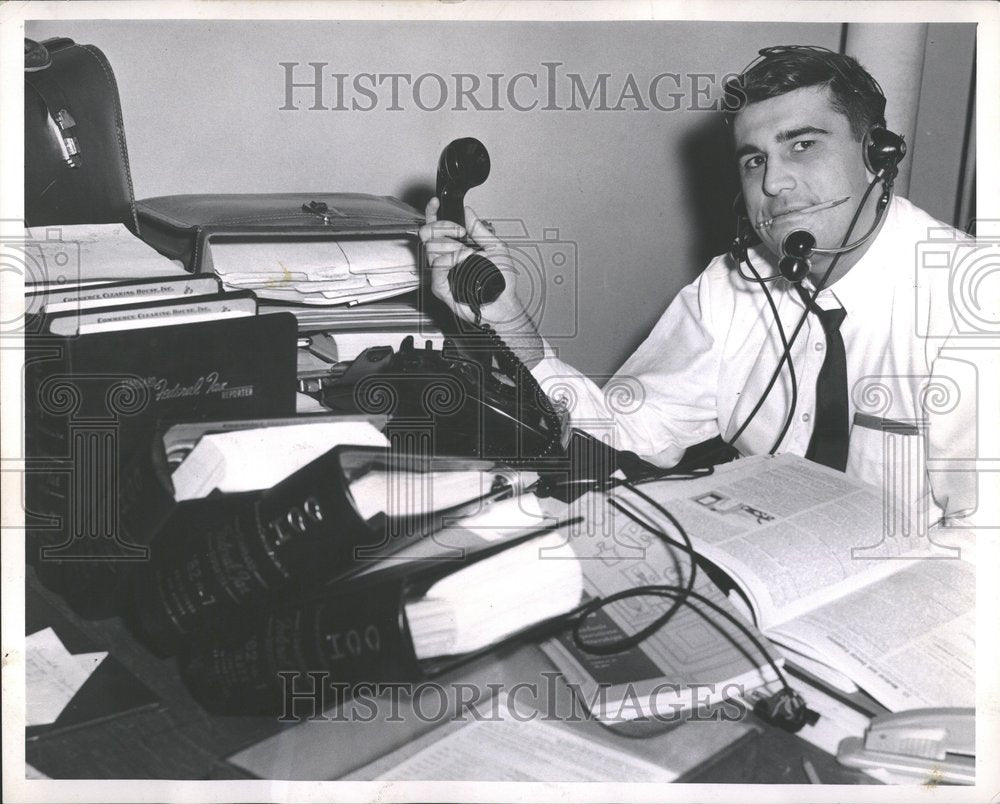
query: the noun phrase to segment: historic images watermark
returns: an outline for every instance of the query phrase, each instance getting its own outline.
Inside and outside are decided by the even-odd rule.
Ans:
[[[476,73],[338,72],[335,62],[278,62],[281,93],[280,111],[334,111],[366,112],[380,110],[392,112],[416,111],[429,112],[452,111],[496,112],[510,110],[520,112],[639,112],[718,111],[739,102],[738,96],[720,100],[719,88],[738,74],[663,71],[649,75],[615,72],[573,72],[561,61],[542,61],[527,71],[515,72]]]
[[[647,722],[674,723],[742,720],[747,714],[745,686],[735,683],[689,683],[662,682],[649,689],[640,689],[636,683],[613,687],[602,683],[589,695],[555,671],[541,671],[542,680],[506,684],[502,682],[479,684],[460,682],[442,683],[434,681],[362,683],[350,684],[338,680],[325,671],[279,671],[283,698],[281,722],[349,722],[405,722],[412,719],[425,723],[500,721],[508,717],[519,722],[579,722],[597,719],[598,712],[603,723]],[[352,650],[362,652],[367,647],[363,633]],[[570,695],[558,694],[562,686],[569,687]]]

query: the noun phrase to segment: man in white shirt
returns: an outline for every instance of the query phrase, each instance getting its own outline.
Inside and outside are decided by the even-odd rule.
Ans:
[[[612,422],[613,445],[667,468],[676,465],[691,446],[719,437],[744,455],[783,451],[803,455],[877,485],[923,510],[924,523],[969,514],[977,509],[975,475],[961,460],[975,457],[976,368],[941,349],[955,330],[947,271],[921,271],[919,260],[929,238],[939,237],[939,251],[954,256],[961,237],[902,198],[893,198],[881,214],[902,148],[884,128],[885,99],[875,81],[853,59],[814,47],[769,48],[729,89],[737,103],[728,115],[748,222],[760,241],[719,257],[674,299],[644,342],[603,390],[561,361],[539,337],[513,287],[480,311],[482,322],[494,326],[555,400],[566,395],[573,424],[587,430],[593,422]],[[421,234],[432,266],[432,290],[460,317],[473,321],[476,312],[451,297],[447,272],[472,252],[455,238],[466,235],[461,227],[436,219],[438,205],[433,199]],[[808,276],[800,285],[778,275],[789,233],[807,230],[816,246]],[[468,209],[469,235],[499,267],[511,265],[504,245]],[[626,382],[642,404],[618,411],[608,389],[619,388]],[[804,270],[805,263],[786,260],[785,270]],[[819,252],[854,245],[839,255]],[[778,369],[790,340],[789,359]]]

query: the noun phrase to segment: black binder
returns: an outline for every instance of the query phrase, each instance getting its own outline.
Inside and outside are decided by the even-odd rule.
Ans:
[[[227,418],[289,416],[295,412],[296,322],[291,314],[274,314],[65,338],[39,335],[26,338],[24,373],[27,554],[45,584],[62,593],[78,613],[99,618],[114,613],[119,583],[126,567],[148,560],[148,544],[173,505],[173,492],[163,456],[152,441],[153,430],[163,423]]]

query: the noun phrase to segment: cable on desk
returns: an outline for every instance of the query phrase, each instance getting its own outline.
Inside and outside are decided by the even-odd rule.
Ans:
[[[808,708],[802,696],[790,686],[787,678],[761,641],[744,623],[710,599],[693,590],[697,569],[695,558],[697,554],[686,531],[677,519],[663,506],[628,482],[619,483],[650,505],[671,522],[683,540],[683,544],[608,496],[605,501],[634,522],[658,538],[667,545],[678,548],[687,554],[689,561],[688,577],[684,585],[655,584],[643,585],[620,591],[609,596],[596,598],[585,606],[573,625],[572,636],[577,649],[592,655],[607,656],[631,649],[647,639],[668,623],[682,605],[686,605],[725,637],[732,640],[731,636],[721,624],[698,606],[695,601],[720,615],[743,634],[766,660],[782,685],[782,689],[768,697],[759,697],[754,704],[754,712],[764,720],[792,732],[798,731],[807,723],[815,723],[819,715]],[[588,618],[615,602],[641,596],[666,597],[674,602],[669,609],[641,630],[610,643],[592,644],[584,639],[581,632]]]

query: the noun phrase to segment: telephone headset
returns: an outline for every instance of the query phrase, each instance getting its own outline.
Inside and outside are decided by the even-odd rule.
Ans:
[[[783,238],[777,275],[762,277],[753,265],[749,255],[749,248],[760,241],[742,206],[742,195],[738,194],[734,202],[734,210],[737,215],[737,231],[729,253],[741,277],[762,287],[775,320],[782,346],[782,353],[777,365],[755,406],[725,445],[732,447],[756,416],[771,392],[787,360],[791,387],[791,401],[782,429],[768,452],[774,454],[785,437],[795,413],[797,398],[797,384],[790,350],[841,255],[865,245],[878,231],[891,198],[899,163],[907,153],[904,137],[879,125],[872,125],[862,138],[862,157],[866,167],[873,176],[838,247],[818,247],[814,235],[805,228],[795,229]],[[726,84],[726,94],[742,102],[746,97],[743,90],[748,74],[765,61],[776,65],[804,56],[837,72],[850,88],[854,79],[864,81],[869,91],[881,98],[881,108],[885,106],[884,93],[876,80],[861,69],[852,79],[835,59],[836,53],[818,46],[777,46],[760,50],[758,56],[740,74]],[[790,337],[786,337],[777,309],[766,283],[781,279],[798,286],[811,272],[811,258],[816,254],[832,255],[833,259],[809,296],[802,290],[805,308]],[[850,237],[873,190],[880,182],[883,190],[877,204],[875,220],[867,233],[852,242]],[[744,262],[753,276],[743,272]]]

